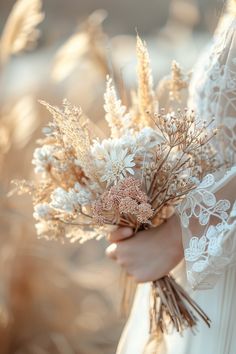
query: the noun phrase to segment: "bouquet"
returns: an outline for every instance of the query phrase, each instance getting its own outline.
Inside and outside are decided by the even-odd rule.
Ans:
[[[34,183],[22,182],[19,187],[23,191],[28,190],[33,194],[34,214],[38,236],[50,239],[62,239],[69,238],[73,241],[83,242],[91,238],[99,238],[110,231],[110,226],[128,226],[133,228],[134,232],[158,226],[172,216],[176,208],[192,190],[196,188],[207,174],[217,169],[217,163],[211,139],[217,132],[209,128],[214,119],[207,120],[186,109],[173,111],[171,108],[158,110],[157,96],[154,91],[149,56],[145,43],[138,36],[137,41],[138,75],[138,91],[132,93],[130,108],[125,107],[117,95],[112,79],[107,77],[104,108],[106,120],[110,128],[110,137],[102,139],[96,138],[88,120],[81,109],[64,100],[61,109],[40,101],[52,114],[53,119],[43,131],[46,137],[38,142],[42,145],[35,149],[33,160],[35,171],[41,177]],[[152,290],[151,332],[166,331],[171,323],[178,331],[195,326],[197,320],[196,313],[210,326],[209,318],[169,274],[153,283]],[[179,99],[180,90],[187,84],[177,64],[172,65],[172,79],[166,81],[170,102]]]

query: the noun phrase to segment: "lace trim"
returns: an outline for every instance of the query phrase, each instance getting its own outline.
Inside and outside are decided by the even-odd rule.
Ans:
[[[185,247],[185,256],[188,280],[193,287],[204,288],[212,287],[227,266],[236,262],[236,207],[236,202],[231,206],[229,200],[217,200],[215,192],[221,188],[232,178],[236,175],[236,50],[236,16],[227,15],[223,18],[210,47],[203,55],[195,69],[190,88],[189,106],[195,110],[200,119],[215,117],[217,126],[221,126],[220,134],[215,142],[216,148],[223,160],[227,159],[232,167],[231,170],[221,176],[208,175],[199,185],[197,189],[189,194],[177,210],[181,218],[183,233],[183,243]],[[191,226],[194,219],[198,220],[201,230],[199,235],[192,233]]]
[[[184,251],[185,259],[187,263],[187,272],[188,280],[194,288],[209,274],[216,274],[218,275],[222,273],[223,268],[231,262],[233,249],[228,249],[226,243],[229,236],[232,232],[236,230],[236,201],[232,206],[228,200],[217,200],[213,191],[217,191],[223,185],[236,175],[236,165],[226,173],[224,177],[217,181],[213,175],[207,175],[195,190],[189,193],[187,197],[177,209],[180,216],[182,227],[185,229],[189,228],[190,220],[192,217],[198,219],[200,225],[204,227],[204,231],[200,236],[193,235],[189,240],[188,246]],[[217,221],[215,225],[210,224],[213,217]],[[200,277],[198,273],[202,273]]]

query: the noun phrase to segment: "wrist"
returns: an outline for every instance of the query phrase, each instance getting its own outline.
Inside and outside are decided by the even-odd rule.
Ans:
[[[179,217],[175,214],[166,222],[171,224],[169,226],[171,240],[172,246],[171,248],[173,253],[173,257],[175,257],[180,260],[184,257],[184,251],[182,241],[182,232],[181,228],[180,221]]]

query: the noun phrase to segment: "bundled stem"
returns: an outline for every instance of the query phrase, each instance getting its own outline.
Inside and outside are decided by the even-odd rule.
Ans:
[[[170,324],[175,328],[177,332],[182,332],[186,328],[193,328],[197,323],[198,318],[195,313],[205,322],[208,327],[210,327],[211,322],[209,318],[197,304],[178,283],[177,284],[172,276],[168,275],[160,279],[153,282],[152,285],[152,304],[150,312],[150,333],[159,333],[159,331],[166,333]]]

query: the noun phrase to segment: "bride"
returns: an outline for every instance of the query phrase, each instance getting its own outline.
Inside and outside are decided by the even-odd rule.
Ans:
[[[107,250],[107,255],[118,262],[139,284],[135,299],[131,314],[122,336],[116,354],[142,354],[149,337],[149,305],[150,281],[160,278],[172,270],[176,279],[190,294],[211,319],[212,323],[211,328],[207,328],[205,324],[199,321],[196,334],[189,330],[185,331],[182,336],[175,332],[163,335],[162,340],[158,343],[158,348],[150,349],[149,353],[174,354],[236,354],[236,325],[235,321],[236,311],[236,210],[236,53],[236,0],[231,0],[224,15],[221,20],[209,48],[205,51],[196,66],[190,87],[189,107],[194,109],[201,118],[205,119],[215,117],[217,126],[221,126],[216,144],[219,154],[230,162],[230,168],[221,176],[210,176],[189,198],[178,210],[180,218],[176,215],[160,227],[146,231],[142,231],[132,238],[132,230],[128,228],[121,228],[113,232],[110,237],[111,244]],[[207,215],[209,222],[203,226],[201,220]],[[198,208],[190,210],[193,199]]]

